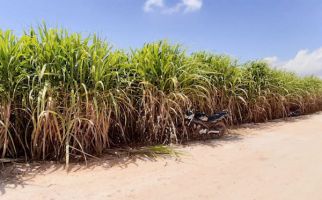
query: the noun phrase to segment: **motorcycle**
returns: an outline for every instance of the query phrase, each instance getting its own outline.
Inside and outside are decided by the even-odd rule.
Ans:
[[[203,112],[197,112],[187,111],[185,115],[185,125],[193,132],[193,136],[198,138],[209,139],[215,139],[220,138],[225,134],[227,133],[227,128],[224,119],[228,117],[229,115],[230,114],[226,111],[217,112],[212,115],[207,115]]]

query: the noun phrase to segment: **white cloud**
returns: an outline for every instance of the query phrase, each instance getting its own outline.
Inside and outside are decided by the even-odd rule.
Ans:
[[[271,57],[267,57],[263,59],[265,61],[271,65],[275,65],[274,66],[279,65],[277,64],[279,61],[279,60],[277,56],[273,56]]]
[[[180,12],[184,12],[184,13],[197,11],[201,9],[203,3],[202,0],[179,0],[175,5],[171,6],[167,6],[165,2],[165,0],[146,0],[144,5],[143,10],[146,12],[150,12],[158,10],[159,11],[164,14],[171,14]]]
[[[202,4],[202,0],[182,0],[183,5],[184,3],[185,8],[185,12],[189,12],[196,11],[201,9],[203,2]]]
[[[322,77],[322,47],[320,48],[312,51],[306,50],[301,50],[297,53],[295,57],[289,60],[285,61],[280,60],[276,57],[277,56],[264,58],[265,62],[266,61],[274,67],[285,69],[291,71],[293,71],[301,75],[314,75]]]
[[[153,11],[156,8],[163,8],[164,6],[164,4],[163,0],[147,0],[144,5],[144,11],[149,12]]]

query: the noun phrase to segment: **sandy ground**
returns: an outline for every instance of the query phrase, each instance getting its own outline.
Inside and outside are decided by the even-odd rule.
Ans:
[[[73,166],[69,174],[59,165],[40,165],[40,167],[22,167],[21,171],[27,170],[26,175],[21,177],[14,177],[0,184],[0,199],[66,199],[70,200],[95,199],[166,199],[170,200],[191,199],[212,199],[265,200],[278,199],[285,200],[322,199],[322,113],[295,119],[267,123],[259,125],[250,125],[231,131],[234,133],[221,140],[194,143],[177,149],[186,154],[179,159],[171,158],[159,158],[155,160],[144,158],[121,158],[117,160],[106,160],[93,164],[88,168]]]

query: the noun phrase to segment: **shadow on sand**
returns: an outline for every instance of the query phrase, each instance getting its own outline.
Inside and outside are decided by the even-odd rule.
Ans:
[[[122,150],[108,150],[103,156],[98,159],[89,159],[86,165],[82,162],[77,162],[71,163],[67,170],[64,163],[54,162],[42,162],[20,163],[0,163],[0,197],[6,193],[6,189],[13,189],[19,187],[24,187],[27,185],[32,183],[32,179],[36,176],[49,174],[61,170],[66,170],[67,173],[74,172],[85,169],[93,169],[99,166],[107,169],[113,167],[127,168],[131,164],[138,165],[138,161],[150,162],[154,162],[162,158],[166,158],[173,157],[173,154],[155,155],[145,151],[141,152],[139,151],[135,153]],[[180,157],[189,154],[185,151],[187,147],[190,147],[204,145],[215,148],[232,142],[237,142],[243,139],[247,134],[243,134],[243,129],[254,130],[263,130],[275,127],[288,125],[300,121],[307,120],[322,113],[316,113],[318,114],[306,115],[297,117],[275,120],[265,123],[260,123],[244,124],[239,126],[231,127],[228,134],[220,139],[212,140],[187,142],[181,145],[170,146],[179,153],[174,156],[179,163],[181,161]]]
[[[68,169],[65,164],[66,163],[60,162],[47,161],[24,163],[14,162],[10,163],[0,164],[0,197],[6,193],[6,189],[13,189],[19,187],[23,188],[27,185],[32,183],[33,178],[37,176],[42,176],[53,173],[57,171],[66,171],[66,174],[79,171],[79,170],[92,169],[96,167],[102,167],[107,169],[112,167],[127,168],[131,164],[137,165],[138,161],[150,162],[154,162],[161,158],[169,158],[174,156],[167,154],[155,154],[145,151],[132,152],[128,152],[124,150],[110,150],[106,152],[99,158],[93,158],[89,159],[86,163],[82,161],[74,161],[68,165]],[[179,159],[178,154],[174,155],[175,159]]]
[[[308,115],[303,115],[295,117],[284,118],[278,119],[273,120],[262,123],[250,123],[238,125],[239,126],[234,126],[230,128],[231,132],[235,132],[235,130],[240,129],[262,130],[269,129],[274,127],[275,128],[281,126],[286,126],[299,121],[303,121],[308,120],[315,116],[317,116],[322,114],[322,112],[317,112],[319,113],[316,113]]]

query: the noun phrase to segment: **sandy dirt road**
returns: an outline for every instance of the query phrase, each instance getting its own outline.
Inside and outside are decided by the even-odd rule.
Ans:
[[[248,126],[234,130],[232,135],[219,141],[199,142],[178,149],[186,154],[181,157],[179,161],[173,158],[161,158],[154,161],[143,159],[121,159],[117,161],[103,161],[86,169],[74,166],[68,175],[65,170],[57,166],[43,167],[37,170],[31,169],[26,176],[13,178],[9,182],[1,180],[0,189],[0,200],[11,199],[64,199],[69,200],[106,199],[159,199],[178,200],[182,199],[251,200],[287,200],[322,199],[322,113],[285,121],[273,122],[257,125]],[[109,166],[114,162],[115,166]]]

